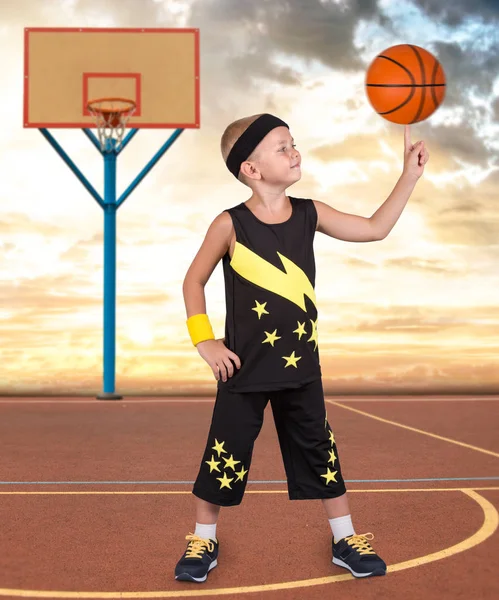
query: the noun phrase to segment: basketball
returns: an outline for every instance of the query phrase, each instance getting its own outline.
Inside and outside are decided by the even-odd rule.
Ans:
[[[367,97],[375,111],[381,116],[389,121],[400,124],[410,124],[420,122],[426,119],[435,112],[444,100],[446,85],[445,73],[437,58],[423,48],[410,44],[403,44],[390,47],[376,56],[367,70],[365,84]]]

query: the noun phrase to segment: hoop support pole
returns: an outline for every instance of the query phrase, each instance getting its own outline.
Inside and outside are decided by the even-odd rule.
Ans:
[[[104,329],[103,352],[104,365],[103,374],[103,395],[98,399],[122,399],[119,395],[115,394],[116,330],[116,217],[117,210],[116,201],[116,154],[112,152],[103,153],[104,160],[104,285],[103,325]]]
[[[123,193],[117,201],[117,208],[119,208],[128,197],[145,177],[152,169],[165,153],[178,138],[185,129],[178,128],[163,145],[139,174],[136,178]]]
[[[96,135],[88,128],[83,128],[82,130],[84,134],[85,134],[100,153],[102,152],[101,149],[99,141]]]
[[[102,208],[104,208],[104,203],[102,198],[88,180],[79,169],[69,156],[63,149],[48,130],[44,128],[40,128],[39,130],[49,143],[59,155],[91,195]]]
[[[139,129],[135,128],[130,130],[123,140],[122,144],[117,152],[119,154],[128,144],[137,133],[138,133]]]
[[[117,211],[119,207],[134,190],[178,138],[185,129],[177,128],[125,191],[117,201],[116,195],[116,184],[117,156],[137,133],[138,129],[131,130],[124,139],[120,147],[116,150],[116,142],[113,138],[106,145],[106,149],[102,150],[99,141],[93,132],[86,128],[82,130],[92,143],[100,152],[104,159],[104,198],[102,198],[68,155],[46,128],[38,129],[104,211],[104,293],[103,314],[104,324],[103,357],[103,391],[97,395],[97,399],[104,400],[119,400],[123,397],[115,392],[116,342],[116,245]]]

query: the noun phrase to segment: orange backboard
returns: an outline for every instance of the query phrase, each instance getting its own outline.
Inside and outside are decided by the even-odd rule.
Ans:
[[[88,100],[106,97],[123,97],[136,101],[136,109],[128,124],[130,128],[198,128],[200,123],[199,36],[199,29],[125,29],[103,28],[25,28],[24,84],[24,127],[49,128],[93,128],[96,124],[87,109]]]

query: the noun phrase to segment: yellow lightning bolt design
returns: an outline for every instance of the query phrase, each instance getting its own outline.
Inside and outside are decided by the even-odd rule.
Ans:
[[[306,313],[305,295],[316,305],[315,291],[309,279],[302,269],[283,255],[277,252],[284,268],[284,272],[240,243],[236,241],[233,256],[230,263],[232,268],[242,277],[250,282],[285,298],[299,306]]]

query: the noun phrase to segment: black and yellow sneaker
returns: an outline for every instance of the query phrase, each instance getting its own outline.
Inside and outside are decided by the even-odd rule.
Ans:
[[[352,535],[335,542],[333,537],[332,549],[333,555],[332,563],[347,569],[351,572],[353,576],[359,578],[364,577],[385,575],[387,567],[385,563],[375,552],[369,543],[375,536],[371,533],[359,535]]]
[[[204,539],[190,533],[186,538],[189,542],[186,550],[182,557],[177,564],[175,570],[175,579],[182,581],[190,581],[200,583],[206,581],[209,571],[217,566],[217,560],[219,545],[218,540]]]

